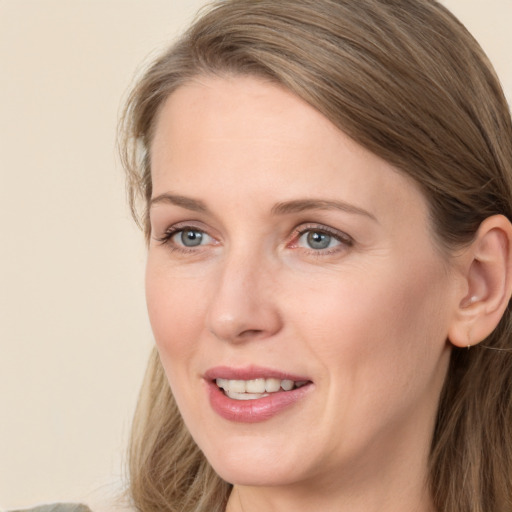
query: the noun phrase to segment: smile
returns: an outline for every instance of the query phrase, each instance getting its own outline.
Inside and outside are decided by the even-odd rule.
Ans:
[[[259,378],[247,380],[234,380],[218,378],[215,381],[218,387],[223,390],[225,395],[230,398],[236,400],[254,400],[266,397],[273,393],[284,391],[291,391],[306,385],[308,381],[295,381],[288,379],[266,378]]]
[[[283,414],[299,402],[303,402],[315,389],[314,383],[304,375],[295,375],[274,369],[251,365],[246,367],[240,368],[221,366],[209,369],[203,376],[210,404],[214,412],[222,418],[231,422],[256,423],[268,420],[277,415]]]

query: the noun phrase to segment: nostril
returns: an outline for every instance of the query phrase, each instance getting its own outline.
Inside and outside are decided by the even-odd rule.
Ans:
[[[249,329],[247,329],[239,334],[238,336],[239,338],[243,338],[256,337],[264,332],[263,330]]]
[[[238,333],[234,333],[231,337],[230,335],[229,338],[233,340],[247,340],[252,338],[256,338],[263,335],[265,331],[257,329],[245,329]],[[221,335],[221,334],[210,328],[208,330],[212,335],[218,339],[222,340],[226,340],[229,337]]]

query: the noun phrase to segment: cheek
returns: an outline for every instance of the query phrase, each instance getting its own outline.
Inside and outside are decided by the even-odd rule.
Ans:
[[[194,280],[188,280],[184,282],[175,276],[175,272],[169,271],[165,266],[153,262],[150,254],[146,270],[146,299],[149,318],[156,344],[169,379],[171,379],[171,375],[184,369],[183,362],[189,359],[196,350],[196,346],[191,340],[197,340],[204,324],[200,301],[198,299],[201,288],[201,284]]]
[[[324,293],[319,293],[320,287],[306,295],[308,301],[295,302],[297,334],[305,339],[312,357],[316,357],[326,369],[325,373],[339,392],[351,388],[354,394],[376,402],[389,393],[402,394],[405,390],[424,389],[443,372],[440,362],[446,349],[446,337],[448,321],[448,312],[446,278],[441,268],[426,261],[414,265],[389,267],[372,271],[365,269],[351,273],[356,277],[332,279],[323,283]],[[410,271],[406,268],[422,270]]]
[[[197,379],[198,373],[192,362],[196,360],[199,348],[197,342],[200,338],[203,322],[197,293],[201,291],[200,287],[192,281],[178,279],[175,271],[171,271],[164,265],[156,264],[149,254],[146,272],[146,298],[149,318],[159,356],[172,392],[179,409],[188,425],[197,420],[197,414],[201,415],[201,410],[197,410],[197,398],[190,383]]]

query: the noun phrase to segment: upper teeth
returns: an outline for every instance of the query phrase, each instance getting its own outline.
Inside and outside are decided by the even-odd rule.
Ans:
[[[290,391],[295,387],[299,387],[307,383],[303,381],[294,382],[293,380],[284,379],[282,380],[274,378],[261,378],[249,380],[231,380],[218,378],[216,381],[217,386],[223,389],[227,392],[242,393],[267,393],[276,392],[282,389],[285,391]]]

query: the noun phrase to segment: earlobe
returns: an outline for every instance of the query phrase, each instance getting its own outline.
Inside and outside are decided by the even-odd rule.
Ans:
[[[463,268],[465,284],[465,293],[458,304],[454,318],[449,330],[448,337],[451,343],[458,347],[468,347],[481,342],[496,328],[509,302],[512,292],[512,225],[508,219],[501,215],[495,215],[484,220],[478,229],[475,239],[463,254]]]

